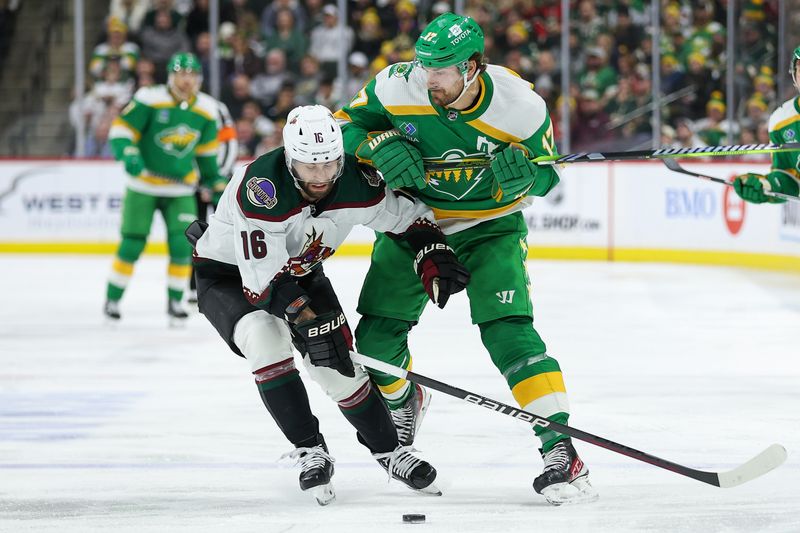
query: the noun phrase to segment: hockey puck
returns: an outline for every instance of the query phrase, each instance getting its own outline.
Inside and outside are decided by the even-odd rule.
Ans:
[[[405,514],[401,517],[404,523],[424,523],[426,519],[425,514]]]

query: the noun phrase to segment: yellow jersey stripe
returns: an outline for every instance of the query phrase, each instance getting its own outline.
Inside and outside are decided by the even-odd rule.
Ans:
[[[436,219],[440,220],[458,218],[485,218],[495,216],[511,210],[517,206],[521,202],[526,198],[524,196],[505,206],[492,209],[480,210],[448,210],[431,207],[432,210]]]
[[[513,142],[521,142],[523,139],[510,133],[498,129],[478,119],[466,122],[472,127],[488,135],[501,141],[510,143]]]

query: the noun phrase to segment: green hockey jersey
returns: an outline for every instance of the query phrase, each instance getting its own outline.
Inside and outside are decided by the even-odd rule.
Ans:
[[[138,89],[132,100],[113,123],[110,133],[111,145],[117,159],[121,159],[125,148],[132,145],[138,146],[145,165],[145,171],[139,176],[129,176],[128,187],[135,191],[158,196],[173,197],[193,194],[199,182],[212,186],[219,176],[216,158],[218,149],[217,128],[218,104],[211,96],[199,92],[189,103],[176,100],[165,85]]]
[[[771,142],[778,145],[791,142],[800,142],[800,97],[794,97],[783,104],[772,113],[769,120],[769,134]],[[800,152],[775,152],[772,156],[772,172],[777,170],[790,175],[800,186]]]
[[[349,104],[335,114],[343,129],[346,151],[352,154],[369,133],[396,128],[416,147],[426,161],[453,161],[452,169],[426,173],[427,187],[412,192],[433,209],[438,223],[446,233],[453,233],[475,225],[484,220],[496,218],[521,210],[532,203],[532,197],[495,199],[496,186],[490,168],[467,169],[461,161],[468,158],[488,158],[513,143],[524,147],[530,156],[553,155],[556,151],[552,126],[544,101],[533,89],[532,85],[504,67],[491,65],[479,76],[480,96],[471,108],[459,111],[442,107],[432,102],[427,89],[425,72],[411,63],[398,63],[385,68],[358,93]],[[541,166],[537,173],[556,174],[545,178],[552,179],[553,187],[558,181],[558,169],[552,166]]]

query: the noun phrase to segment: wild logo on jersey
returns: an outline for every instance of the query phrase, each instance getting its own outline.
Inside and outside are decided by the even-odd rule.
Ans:
[[[472,158],[485,158],[487,153],[479,152],[468,154],[460,149],[451,149],[444,153],[441,157],[431,158],[435,160],[453,161],[453,168],[435,171],[426,171],[426,180],[429,187],[442,194],[458,200],[462,199],[480,183],[487,169],[464,168],[459,164],[463,159]]]
[[[308,274],[314,267],[328,258],[335,252],[332,248],[322,245],[322,241],[324,233],[320,233],[319,237],[317,237],[315,228],[311,227],[311,234],[306,234],[307,239],[303,246],[301,253],[297,256],[290,258],[288,262],[289,271],[295,276],[302,276]]]
[[[155,139],[156,143],[167,153],[179,157],[183,157],[191,151],[200,139],[200,132],[183,124],[158,132]]]

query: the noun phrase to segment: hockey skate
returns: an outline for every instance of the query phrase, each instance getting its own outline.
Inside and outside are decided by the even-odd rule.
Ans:
[[[555,505],[592,502],[597,500],[599,496],[590,483],[588,477],[589,471],[578,455],[570,439],[559,441],[551,450],[542,454],[544,462],[544,471],[533,481],[533,486],[536,492],[542,494],[550,504]]]
[[[169,299],[167,311],[169,319],[169,326],[175,328],[184,327],[188,318],[188,314],[184,308],[180,300]]]
[[[412,383],[413,388],[412,393],[402,406],[394,410],[390,411],[398,436],[398,440],[401,446],[411,446],[420,427],[430,402],[431,396],[429,391],[425,388],[417,384]]]
[[[301,447],[281,456],[292,458],[301,466],[301,472],[299,478],[300,487],[302,491],[309,491],[315,498],[319,505],[324,506],[332,502],[336,498],[331,479],[334,473],[334,460],[328,453],[325,443],[321,440],[321,443],[313,447]]]
[[[106,300],[103,310],[104,315],[108,323],[113,323],[117,322],[122,318],[119,309],[119,300]]]
[[[399,446],[391,452],[381,453],[374,453],[373,456],[384,469],[390,477],[400,481],[411,489],[417,492],[430,495],[440,496],[443,494],[434,483],[437,473],[433,466],[413,455],[416,450],[409,446]]]
[[[197,291],[193,289],[190,289],[187,295],[186,302],[191,305],[195,305],[195,307],[198,303]]]

